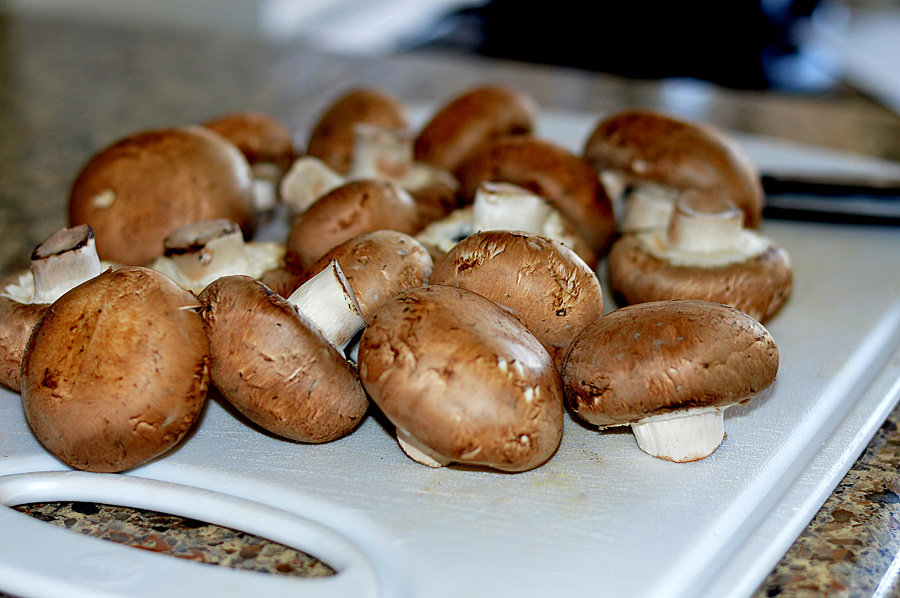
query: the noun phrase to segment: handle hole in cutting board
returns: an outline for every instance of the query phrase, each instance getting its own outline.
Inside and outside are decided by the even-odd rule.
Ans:
[[[37,581],[55,589],[47,595],[56,596],[66,568],[77,585],[65,591],[117,583],[122,594],[143,592],[149,582],[168,581],[171,591],[193,597],[195,590],[233,590],[240,587],[269,596],[375,596],[384,582],[384,563],[362,545],[333,526],[316,519],[324,514],[326,522],[342,515],[333,508],[320,512],[310,503],[295,503],[303,512],[278,507],[256,500],[187,485],[125,475],[88,473],[79,471],[53,471],[0,475],[0,506],[0,528],[11,537],[27,538],[28,551],[0,545],[0,579],[4,570],[18,576],[26,589]],[[221,562],[200,551],[190,552],[197,544],[182,533],[191,528],[217,534],[231,534],[236,549],[232,561],[240,566],[203,566],[202,562]],[[120,542],[104,542],[58,527],[75,527],[90,513],[94,522],[87,526],[97,529],[98,520],[107,525],[100,537]],[[161,532],[174,522],[181,526],[181,556],[178,541],[167,540]],[[38,521],[54,510],[62,526]],[[125,562],[129,575],[120,575],[110,563]],[[218,545],[221,554],[228,554],[224,538],[213,538],[212,545]],[[134,525],[130,518],[144,519],[147,524]],[[264,560],[272,567],[255,567]],[[295,562],[277,560],[289,555]],[[261,570],[276,575],[257,575]]]
[[[12,508],[49,524],[124,545],[197,562],[259,572],[299,577],[322,577],[336,574],[334,569],[323,561],[302,551],[256,535],[194,519],[161,512],[124,506],[71,501],[19,504]]]

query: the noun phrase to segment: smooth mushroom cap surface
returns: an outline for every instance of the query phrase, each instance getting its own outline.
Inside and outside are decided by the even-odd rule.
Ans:
[[[792,270],[787,252],[773,243],[762,252],[744,261],[715,266],[679,265],[649,253],[638,235],[625,235],[614,243],[608,256],[608,273],[610,288],[617,303],[623,305],[671,299],[692,299],[713,301],[730,305],[748,314],[761,322],[766,322],[781,309],[789,297],[792,289]]]
[[[531,134],[534,128],[538,110],[536,102],[527,94],[509,87],[488,85],[471,89],[457,96],[437,111],[426,125],[421,129],[414,142],[414,153],[415,159],[453,173],[471,156],[484,146],[502,137],[526,135]]]
[[[226,399],[246,417],[263,428],[282,437],[309,443],[323,443],[340,438],[353,430],[366,413],[368,402],[353,365],[344,358],[316,327],[289,302],[257,280],[246,276],[227,276],[213,282],[199,296],[210,345],[212,382]]]
[[[284,124],[266,113],[254,111],[246,111],[220,116],[203,124],[207,128],[212,130],[231,142],[241,151],[251,166],[258,164],[273,164],[283,172],[291,165],[296,155],[292,135]]]
[[[599,122],[586,140],[583,156],[598,171],[616,171],[629,180],[648,180],[681,190],[695,188],[717,191],[730,197],[745,214],[745,226],[757,227],[761,220],[764,197],[758,170],[743,148],[727,135],[712,126],[691,122],[648,110],[633,109],[621,112]]]
[[[195,221],[223,218],[236,222],[246,234],[251,234],[255,225],[250,166],[237,147],[209,129],[197,126],[136,133],[100,151],[87,162],[74,182],[69,198],[69,218],[72,225],[87,223],[94,229],[98,254],[103,259],[130,265],[145,265],[161,254],[165,237],[175,228]]]
[[[334,247],[361,234],[378,230],[394,230],[412,235],[418,230],[419,216],[415,202],[408,193],[393,183],[369,179],[348,182],[328,192],[293,220],[286,244],[288,260],[304,269],[309,267]]]
[[[595,253],[602,254],[613,240],[616,228],[612,204],[594,169],[580,157],[554,143],[533,136],[501,140],[489,145],[468,159],[457,171],[461,195],[466,202],[471,202],[481,184],[488,181],[512,183],[543,197],[570,221]]]
[[[345,175],[351,169],[355,140],[355,125],[366,124],[389,129],[407,129],[409,124],[405,106],[396,99],[377,90],[361,88],[351,90],[341,96],[326,108],[314,125],[307,143],[307,154],[321,160],[341,175]]]
[[[407,234],[389,230],[379,230],[357,236],[332,249],[308,269],[298,282],[301,283],[324,269],[332,260],[336,260],[354,292],[362,314],[368,320],[379,307],[400,293],[426,284],[432,274],[433,260],[427,249],[414,238]]]
[[[779,363],[778,350],[773,338],[759,322],[735,308],[712,302],[688,300],[673,300],[637,304],[619,309],[600,318],[583,330],[571,346],[562,372],[568,404],[579,417],[592,424],[603,427],[630,424],[651,416],[707,407],[723,407],[746,401],[769,386],[775,379]]]
[[[562,390],[558,373],[548,352],[520,322],[493,302],[473,292],[440,285],[429,285],[404,293],[380,308],[364,331],[359,346],[359,373],[368,394],[396,427],[399,435],[406,435],[447,461],[485,466],[507,471],[522,471],[539,466],[551,457],[561,440],[563,415]]]
[[[205,402],[209,379],[209,347],[195,297],[161,274],[144,267],[125,267],[105,272],[66,293],[47,309],[29,339],[22,365],[21,388],[24,412],[35,435],[50,452],[74,468],[97,472],[115,472],[130,469],[170,450],[183,438],[198,417]]]
[[[477,293],[499,304],[521,321],[544,346],[560,367],[570,343],[579,332],[603,313],[602,290],[598,279],[590,267],[571,250],[558,242],[538,235],[506,231],[487,231],[474,234],[461,241],[435,264],[430,283],[463,288]]]

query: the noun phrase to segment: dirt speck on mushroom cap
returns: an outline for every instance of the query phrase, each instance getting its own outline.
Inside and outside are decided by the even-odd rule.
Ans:
[[[22,399],[26,417],[37,438],[53,454],[75,468],[98,472],[124,471],[168,451],[179,442],[196,420],[205,401],[209,378],[209,351],[202,321],[192,307],[197,305],[196,298],[162,275],[143,267],[127,267],[107,272],[69,291],[47,309],[28,341],[22,366]]]
[[[406,431],[423,444],[452,461],[487,466],[508,471],[528,470],[548,460],[559,444],[562,432],[562,388],[558,373],[547,351],[521,323],[494,303],[470,291],[431,284],[400,295],[379,310],[362,335],[359,352],[360,376],[369,395],[395,425]]]
[[[619,309],[598,319],[581,333],[570,348],[563,371],[567,400],[571,408],[587,422],[601,426],[624,425],[651,415],[701,407],[726,406],[744,401],[768,387],[775,379],[779,361],[778,350],[773,338],[759,322],[735,308],[708,301],[673,300],[643,303]]]

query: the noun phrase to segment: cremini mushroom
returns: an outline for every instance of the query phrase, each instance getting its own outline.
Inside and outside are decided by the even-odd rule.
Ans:
[[[455,171],[460,183],[460,193],[465,201],[472,201],[481,183],[488,181],[513,183],[542,197],[571,222],[581,236],[598,256],[605,253],[613,239],[616,229],[611,201],[593,169],[585,160],[559,145],[536,137],[531,136],[500,140],[485,147],[467,160]]]
[[[164,241],[164,255],[153,261],[152,268],[170,277],[182,287],[198,294],[209,284],[218,278],[229,275],[242,274],[260,279],[270,271],[285,267],[284,261],[286,250],[283,243],[256,241],[246,242],[240,229],[236,223],[221,218],[188,224],[175,229]]]
[[[541,465],[552,456],[561,441],[563,413],[560,377],[548,352],[522,324],[501,307],[471,291],[438,285],[429,285],[403,293],[380,308],[362,334],[359,350],[359,372],[367,393],[396,428],[398,442],[406,454],[420,463],[434,467],[455,463],[485,466],[506,471],[524,471]]]
[[[425,247],[410,235],[393,230],[379,230],[361,234],[333,248],[308,269],[298,282],[302,282],[329,267],[332,261],[336,261],[353,291],[363,316],[368,320],[379,307],[400,293],[426,284],[432,274],[433,260]]]
[[[503,307],[524,324],[545,347],[560,368],[569,344],[580,331],[603,313],[602,291],[599,281],[591,268],[571,250],[556,241],[539,235],[501,230],[476,233],[461,241],[435,264],[430,283],[463,288],[478,293]]]
[[[59,229],[32,252],[30,270],[12,275],[0,282],[0,383],[15,391],[20,391],[20,367],[26,344],[33,328],[49,305],[70,289],[100,274],[105,268],[97,255],[93,232],[86,224],[68,229]]]
[[[626,234],[616,241],[608,256],[608,271],[610,288],[620,305],[668,299],[700,299],[720,302],[733,306],[762,322],[771,318],[789,298],[792,285],[792,268],[788,252],[772,240],[755,231],[743,228],[743,213],[728,200],[705,192],[686,191],[678,199],[667,227]]]
[[[349,169],[344,177],[317,158],[307,155],[296,161],[282,183],[282,195],[292,214],[300,214],[319,198],[331,190],[348,181],[364,179],[376,179],[395,183],[410,193],[417,205],[421,228],[430,222],[444,216],[458,207],[457,192],[459,185],[455,178],[447,172],[421,162],[413,161],[412,140],[407,130],[384,128],[360,122],[354,129],[354,149]]]
[[[408,129],[409,123],[405,106],[394,98],[384,93],[373,89],[358,88],[350,90],[333,101],[322,113],[314,125],[307,143],[307,155],[317,158],[341,175],[347,174],[352,164],[355,142],[355,127],[361,123],[370,124],[385,129]]]
[[[199,296],[210,345],[212,382],[226,400],[257,425],[279,436],[306,443],[323,443],[340,438],[353,430],[366,413],[368,402],[354,367],[343,355],[348,343],[366,325],[352,291],[336,262],[332,261],[327,268],[307,281],[286,299],[270,290],[258,280],[240,275],[220,278],[208,286]]]
[[[526,93],[509,87],[494,85],[487,85],[469,89],[458,95],[441,107],[421,129],[414,142],[415,159],[456,175],[457,170],[470,156],[479,151],[486,145],[504,137],[527,135],[533,133],[538,110],[536,102]]]
[[[740,145],[725,133],[709,125],[692,122],[657,112],[640,109],[629,109],[600,120],[586,140],[583,152],[585,159],[593,165],[615,203],[621,229],[625,231],[641,230],[665,225],[678,192],[689,189],[709,190],[728,197],[743,211],[746,227],[755,228],[760,224],[764,199],[759,175],[755,165]],[[642,204],[639,213],[631,213],[632,202]]]
[[[567,402],[580,419],[601,428],[630,425],[640,448],[655,457],[677,462],[702,460],[716,450],[724,438],[724,409],[732,405],[746,402],[769,386],[775,379],[779,363],[778,350],[772,337],[760,323],[737,309],[714,302],[687,300],[672,300],[639,304],[619,309],[599,318],[582,331],[571,346],[563,371]]]
[[[491,230],[510,230],[538,234],[558,241],[571,249],[592,268],[596,265],[596,254],[580,234],[571,221],[541,196],[511,183],[498,183],[486,181],[479,185],[472,204],[455,210],[443,218],[430,223],[416,235],[417,239],[440,255],[447,252],[461,240],[475,232]]]
[[[295,149],[291,133],[285,125],[270,115],[257,111],[246,111],[222,115],[203,124],[232,143],[242,152],[252,169],[254,206],[258,213],[274,210],[278,202],[278,191],[280,180],[295,159]]]
[[[405,190],[391,182],[368,179],[347,182],[322,196],[306,210],[293,219],[286,244],[289,261],[303,269],[307,268],[334,247],[360,234],[377,230],[394,230],[412,235],[419,229],[419,217],[415,201]]]
[[[47,309],[31,335],[23,358],[21,381],[22,402],[27,420],[38,440],[54,455],[74,468],[96,472],[116,472],[130,469],[170,450],[183,438],[200,414],[206,398],[209,376],[209,347],[195,297],[158,272],[144,267],[124,267],[104,272],[64,294]]]
[[[197,126],[139,132],[129,136],[94,155],[82,169],[72,187],[69,200],[69,218],[72,225],[87,224],[94,230],[98,254],[101,258],[123,264],[142,265],[150,262],[162,253],[164,239],[174,229],[187,223],[216,218],[224,218],[236,222],[247,235],[252,234],[255,225],[250,166],[236,146],[211,130]]]

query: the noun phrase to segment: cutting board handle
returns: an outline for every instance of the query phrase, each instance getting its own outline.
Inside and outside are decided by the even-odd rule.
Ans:
[[[68,471],[28,473],[0,476],[0,502],[7,507],[36,502],[67,500],[93,502],[140,508],[197,519],[264,537],[313,555],[333,568],[337,574],[320,578],[302,578],[237,570],[222,566],[213,566],[117,544],[50,525],[11,508],[0,508],[0,578],[4,591],[27,596],[170,596],[272,596],[361,597],[382,595],[379,572],[363,551],[348,538],[327,526],[296,514],[258,502],[189,486],[129,476]]]

